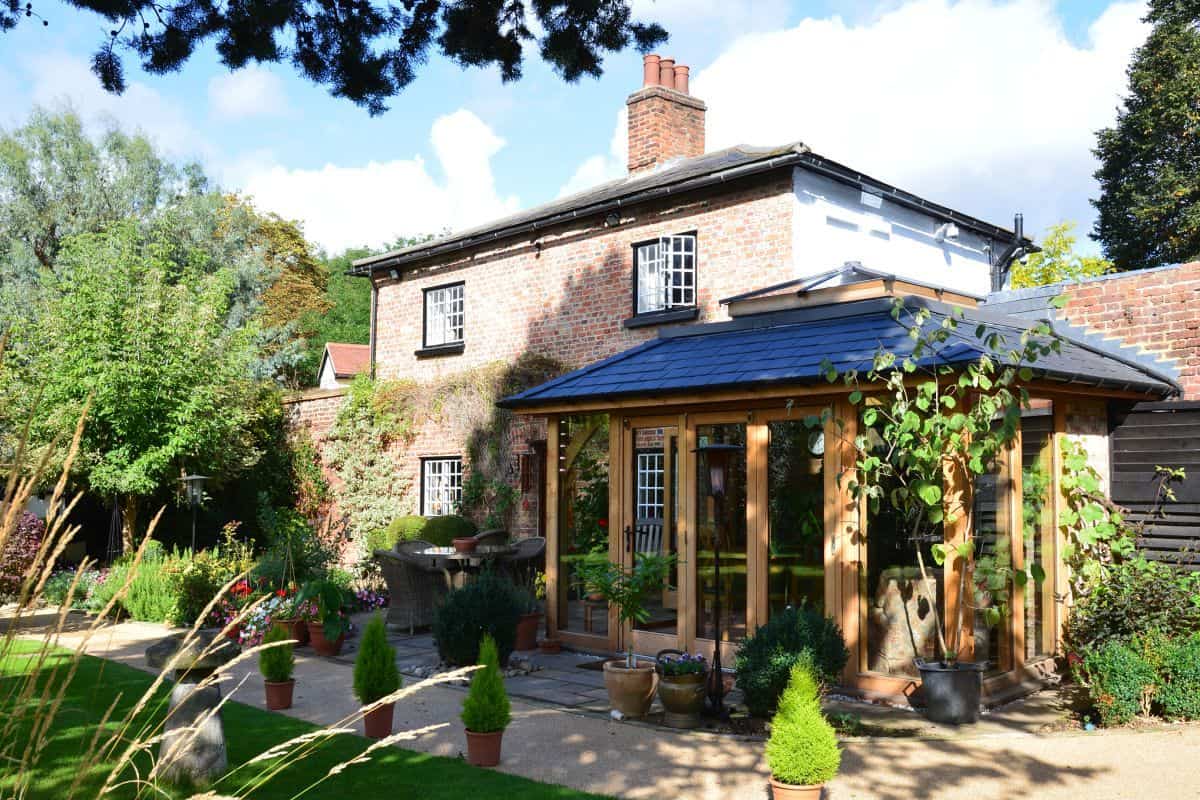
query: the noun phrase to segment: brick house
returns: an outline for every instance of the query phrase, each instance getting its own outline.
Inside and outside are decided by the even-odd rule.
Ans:
[[[729,441],[744,447],[741,496],[726,544],[722,652],[780,607],[803,600],[819,604],[841,624],[852,652],[843,683],[862,694],[905,695],[915,685],[910,659],[933,638],[896,622],[916,613],[908,565],[862,541],[865,512],[846,499],[834,476],[846,455],[794,429],[793,409],[826,407],[849,414],[844,395],[814,388],[806,366],[766,353],[849,354],[863,329],[888,336],[881,303],[902,295],[944,314],[948,304],[967,307],[987,325],[1012,326],[1024,316],[1053,316],[1050,291],[1000,294],[1008,264],[1035,245],[1020,232],[989,223],[857,172],[800,144],[704,151],[704,103],[688,93],[687,68],[647,55],[643,86],[628,98],[628,173],[625,177],[485,225],[356,262],[352,271],[372,282],[370,359],[376,379],[432,384],[535,353],[570,373],[516,394],[501,404],[514,414],[502,449],[500,471],[521,493],[511,526],[514,536],[546,536],[549,629],[571,645],[597,650],[681,648],[713,651],[711,554],[700,539],[717,536],[712,507],[702,498],[699,444]],[[1111,404],[1160,400],[1198,392],[1195,311],[1157,309],[1155,319],[1117,307],[1132,284],[1146,305],[1166,278],[1140,276],[1067,287],[1066,360],[1040,372],[1023,452],[1010,454],[1005,474],[992,483],[991,513],[997,520],[1020,492],[1021,469],[1053,461],[1058,437],[1078,436],[1103,454]],[[1011,627],[975,631],[975,653],[993,663],[986,689],[997,698],[1048,670],[1062,619],[1063,574],[1054,571],[1045,588],[1015,600]],[[583,552],[599,547],[624,563],[651,549],[681,558],[675,587],[655,599],[651,622],[626,629],[582,593],[571,575]],[[454,508],[470,464],[467,429],[452,404],[421,424],[395,458],[411,481],[413,510],[430,516]],[[294,419],[321,438],[337,391],[294,407]],[[1057,547],[1054,526],[1047,523],[1020,557],[1052,557]],[[1103,334],[1136,338],[1154,354],[1103,340]],[[777,444],[792,466],[786,474],[773,473]],[[1187,285],[1200,287],[1196,264],[1187,266]],[[1168,306],[1183,309],[1173,291]]]

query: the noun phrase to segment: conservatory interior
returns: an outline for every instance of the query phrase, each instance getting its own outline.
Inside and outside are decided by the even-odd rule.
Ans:
[[[655,339],[502,401],[503,406],[547,421],[547,619],[550,633],[578,650],[654,654],[667,647],[712,655],[718,628],[723,662],[730,665],[739,640],[789,604],[810,603],[838,621],[851,654],[841,688],[864,696],[900,698],[920,687],[913,656],[936,658],[935,618],[919,585],[915,548],[886,504],[874,513],[852,496],[846,476],[854,467],[855,451],[849,441],[862,426],[845,384],[823,378],[822,364],[864,369],[881,346],[903,348],[909,334],[891,314],[894,296],[930,309],[934,319],[961,311],[969,324],[940,358],[949,363],[978,358],[983,346],[965,329],[1024,331],[1031,321],[990,314],[971,298],[943,294],[902,280],[863,280],[840,286],[782,285],[726,301],[732,320],[664,330]],[[1161,370],[1064,336],[1061,351],[1038,362],[1018,437],[992,473],[971,483],[948,474],[944,493],[968,492],[978,546],[997,555],[1008,549],[1015,569],[1039,562],[1047,576],[1011,593],[1008,617],[989,627],[979,601],[958,602],[956,574],[934,567],[940,619],[963,615],[965,660],[987,661],[984,695],[992,703],[1035,686],[1053,666],[1066,586],[1057,531],[1059,437],[1073,436],[1100,453],[1106,445],[1108,404],[1163,398],[1178,391],[1173,379]],[[576,578],[581,559],[595,550],[628,567],[643,553],[676,555],[673,581],[652,596],[646,622],[620,626],[614,613]],[[720,443],[737,445],[726,471],[723,503],[714,503],[705,447]],[[943,525],[942,540],[953,543],[964,535],[962,520]],[[826,411],[823,427],[809,427],[804,418]]]

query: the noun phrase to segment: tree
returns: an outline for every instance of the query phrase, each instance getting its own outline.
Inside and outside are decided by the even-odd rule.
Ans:
[[[1107,255],[1121,271],[1183,262],[1200,257],[1200,126],[1200,109],[1195,100],[1200,83],[1200,4],[1194,0],[1152,0],[1145,20],[1154,26],[1145,44],[1136,50],[1128,70],[1129,90],[1114,126],[1099,131],[1095,154],[1102,164],[1095,174],[1100,186],[1100,197],[1092,202],[1098,213],[1093,235],[1101,242]]]
[[[222,64],[236,71],[251,62],[290,62],[302,76],[368,109],[372,116],[386,110],[385,102],[409,85],[432,53],[439,53],[462,66],[497,66],[505,82],[521,78],[525,48],[532,45],[563,79],[573,82],[583,75],[600,76],[603,56],[635,44],[642,52],[667,39],[659,25],[633,21],[628,0],[461,0],[407,0],[398,4],[364,2],[345,4],[314,0],[245,0],[235,3],[215,3],[205,0],[64,0],[69,5],[102,17],[108,31],[92,58],[92,68],[106,90],[120,94],[126,87],[122,53],[136,54],[147,73],[162,74],[179,70],[199,46],[212,42]],[[30,5],[14,1],[0,6],[0,32],[39,13]]]
[[[1113,263],[1102,257],[1080,255],[1075,250],[1074,222],[1065,221],[1050,227],[1041,243],[1041,250],[1014,264],[1011,274],[1011,284],[1013,288],[1022,288],[1048,285],[1106,274],[1114,270]]]
[[[91,405],[72,476],[85,488],[102,496],[119,498],[124,518],[123,539],[128,549],[136,539],[140,500],[162,488],[170,488],[185,472],[201,472],[219,480],[243,473],[260,458],[249,434],[259,386],[250,379],[257,331],[253,324],[231,329],[227,324],[233,274],[229,268],[205,271],[199,258],[179,260],[171,257],[173,246],[157,235],[146,236],[128,221],[99,232],[66,238],[58,257],[64,268],[47,280],[36,327],[20,327],[13,336],[35,346],[24,349],[33,355],[25,366],[24,386],[38,388],[32,433],[35,442],[48,446],[68,438],[85,404]]]

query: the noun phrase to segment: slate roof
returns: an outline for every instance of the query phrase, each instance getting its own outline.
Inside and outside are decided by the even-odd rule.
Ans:
[[[827,358],[840,373],[850,369],[866,370],[881,346],[901,356],[911,352],[913,343],[905,327],[891,316],[892,299],[884,298],[837,305],[772,313],[664,332],[658,338],[500,401],[503,407],[528,408],[561,403],[698,393],[727,389],[824,383],[821,365]],[[1032,365],[1037,377],[1071,384],[1141,392],[1159,397],[1177,394],[1180,386],[1166,373],[1055,332],[1062,341],[1061,352],[1048,355]],[[964,365],[991,351],[975,334],[978,324],[985,326],[984,337],[998,331],[1014,348],[1031,321],[971,309],[964,311],[958,327],[936,358],[931,353],[920,360],[924,367],[940,361],[952,365]],[[929,299],[907,298],[908,308],[928,307],[932,326],[955,312],[950,306]]]
[[[416,245],[357,260],[348,274],[367,275],[375,270],[395,268],[427,258],[516,235],[530,233],[550,225],[594,215],[659,198],[718,184],[784,167],[801,166],[908,207],[916,208],[997,239],[1010,240],[1012,231],[929,201],[812,152],[804,143],[796,142],[776,147],[758,147],[740,145],[690,158],[675,160],[660,168],[603,183],[589,189],[468,229]]]

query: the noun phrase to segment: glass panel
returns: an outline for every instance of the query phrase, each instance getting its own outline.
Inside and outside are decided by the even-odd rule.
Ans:
[[[662,310],[665,304],[664,270],[660,244],[658,241],[640,246],[637,250],[637,313],[644,313]]]
[[[746,425],[741,423],[697,425],[697,441],[700,448],[713,443],[734,444],[744,449],[729,458],[724,499],[719,502],[711,496],[708,458],[701,449],[697,454],[697,554],[695,570],[697,594],[696,637],[715,639],[715,610],[719,592],[721,640],[732,641],[744,638],[747,625],[747,558]],[[718,565],[720,574],[719,585],[717,579]]]
[[[677,471],[678,433],[676,426],[633,429],[634,457],[634,558],[644,554],[671,555],[677,553],[676,524],[678,517]],[[645,604],[648,620],[635,624],[637,629],[672,635],[677,634],[679,575],[671,578],[672,586],[650,593]]]
[[[425,345],[430,347],[456,343],[464,340],[465,320],[464,286],[459,284],[452,286],[429,290],[425,294]]]
[[[1053,617],[1054,601],[1055,528],[1050,500],[1053,447],[1053,409],[1051,400],[1032,399],[1030,405],[1022,414],[1022,480],[1023,542],[1026,569],[1039,564],[1046,575],[1043,581],[1028,580],[1024,590],[1026,660],[1054,653]]]
[[[580,563],[590,552],[598,552],[607,559],[609,520],[609,428],[607,415],[560,417],[557,448],[559,489],[558,506],[558,562],[559,574],[556,603],[560,630],[608,636],[608,608],[603,600],[589,598],[577,574]]]
[[[990,670],[1003,670],[1010,666],[1010,618],[1008,614],[1009,598],[1006,590],[1011,562],[1010,482],[1006,465],[1001,458],[991,472],[975,477],[972,498],[972,521],[975,531],[975,580],[973,588],[975,662],[987,662]],[[995,625],[989,625],[986,619],[987,609],[994,605],[1004,606],[1001,620]]]
[[[456,513],[461,502],[462,488],[462,462],[460,457],[440,459],[424,459],[423,464],[423,482],[424,490],[422,515],[427,516],[440,516]]]
[[[913,657],[932,658],[938,657],[937,620],[943,618],[942,569],[934,564],[929,545],[943,540],[942,525],[916,533],[913,525],[887,502],[892,487],[885,486],[882,501],[877,509],[868,508],[867,531],[867,562],[862,600],[867,603],[868,668],[871,672],[917,677]],[[928,582],[923,586],[916,556],[918,544],[922,550]],[[930,605],[929,597],[935,599],[937,615]],[[874,430],[867,428],[867,435],[872,436]],[[877,434],[874,441],[882,443]]]
[[[768,581],[769,615],[803,602],[823,610],[824,586],[823,557],[824,527],[824,480],[823,469],[824,435],[822,431],[809,429],[799,420],[769,422],[768,473],[768,512],[769,518]]]

